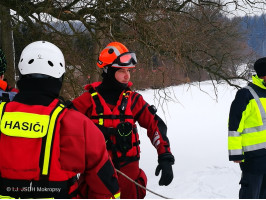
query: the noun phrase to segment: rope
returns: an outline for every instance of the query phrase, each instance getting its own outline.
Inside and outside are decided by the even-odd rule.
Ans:
[[[145,187],[141,185],[135,181],[133,180],[125,174],[119,170],[117,169],[115,169],[117,173],[121,174],[123,176],[128,179],[128,180],[132,182],[141,188],[150,192],[156,195],[165,199],[171,199],[167,197],[166,197],[154,192],[146,187]]]

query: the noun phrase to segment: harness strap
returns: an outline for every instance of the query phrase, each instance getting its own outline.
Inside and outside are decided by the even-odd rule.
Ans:
[[[117,148],[115,144],[110,140],[110,136],[113,135],[115,135],[114,136],[118,134],[117,132],[117,128],[110,128],[106,127],[96,124],[96,126],[100,129],[104,136],[106,141],[106,147],[107,149],[112,151],[113,158],[112,160],[114,164],[114,166],[118,169],[120,169],[120,167],[124,166],[131,162],[138,160],[139,160],[139,152],[137,152],[137,156],[131,157],[126,157],[124,154],[122,157],[118,158],[117,153]],[[140,143],[140,140],[137,141],[133,143],[133,146],[137,147]],[[137,128],[135,127],[133,127],[133,134],[137,135]],[[122,162],[126,162],[121,165],[119,164]]]
[[[133,116],[131,115],[122,115],[124,116],[118,115],[104,115],[100,116],[96,115],[98,116],[92,116],[89,118],[94,119],[100,119],[98,118],[107,119],[133,119]]]
[[[98,118],[100,126],[101,125],[103,125],[103,120],[102,116],[103,116],[104,109],[101,103],[97,92],[94,88],[90,88],[89,92],[91,93],[92,98],[93,98],[96,105],[96,113],[98,114],[99,118]]]
[[[107,142],[107,149],[110,149],[110,146],[108,146],[109,138],[112,135],[116,135],[117,133],[117,128],[106,127],[96,124],[96,125],[101,131],[104,135],[105,138]],[[138,146],[140,144],[140,140],[136,141],[138,142],[133,143],[133,146]],[[135,127],[133,127],[133,134],[137,134],[137,128]]]
[[[133,143],[133,146],[138,146],[140,144],[140,140],[138,140],[138,141]]]

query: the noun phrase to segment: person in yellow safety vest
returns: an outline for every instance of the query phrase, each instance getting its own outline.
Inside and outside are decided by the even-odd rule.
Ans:
[[[61,199],[74,198],[93,198],[91,199],[120,198],[120,193],[117,175],[107,151],[104,137],[101,132],[92,121],[82,114],[75,110],[67,108],[63,101],[59,101],[59,96],[65,71],[65,62],[64,57],[60,49],[52,43],[45,41],[38,41],[30,44],[23,50],[19,62],[18,67],[21,74],[20,79],[17,84],[20,91],[15,97],[12,102],[1,102],[0,108],[0,199],[15,198],[57,198]]]
[[[266,112],[266,56],[257,60],[254,64],[254,68],[256,72],[256,75],[252,76],[252,83],[249,83],[248,86],[244,87],[237,91],[235,98],[231,105],[229,117],[228,146],[229,154],[229,160],[239,164],[242,171],[242,176],[240,181],[241,187],[239,193],[239,198],[249,199],[266,198]]]

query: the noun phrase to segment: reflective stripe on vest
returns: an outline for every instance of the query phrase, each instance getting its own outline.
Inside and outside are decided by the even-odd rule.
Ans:
[[[266,116],[265,111],[259,97],[252,87],[248,86],[244,87],[244,88],[248,89],[256,102],[258,106],[263,124],[260,126],[253,127],[244,129],[241,134],[242,137],[253,137],[253,135],[251,136],[247,135],[251,133],[258,134],[263,134],[262,131],[266,131]],[[263,142],[255,144],[244,146],[242,146],[242,148],[244,152],[258,150],[266,147],[266,142],[262,141]],[[238,137],[238,133],[233,133],[233,136]],[[235,153],[239,150],[234,150],[237,151],[233,153]],[[228,134],[232,134],[232,132]],[[266,137],[266,132],[265,135]],[[235,154],[230,154],[233,155]]]
[[[255,127],[249,128],[244,129],[242,133],[242,134],[255,132],[259,132],[265,130],[266,130],[266,116],[265,111],[261,102],[258,95],[257,94],[252,87],[248,86],[244,87],[246,88],[250,91],[256,102],[258,106],[261,116],[263,124],[263,125]]]
[[[242,149],[238,149],[234,150],[229,150],[229,155],[242,155],[243,152]]]
[[[234,137],[238,137],[242,134],[236,131],[228,131],[228,136]]]
[[[50,158],[52,151],[52,144],[53,136],[55,132],[55,128],[56,122],[60,113],[62,112],[65,106],[62,104],[61,104],[55,108],[52,112],[49,125],[45,147],[44,158],[43,168],[42,171],[42,175],[48,175],[49,168]]]

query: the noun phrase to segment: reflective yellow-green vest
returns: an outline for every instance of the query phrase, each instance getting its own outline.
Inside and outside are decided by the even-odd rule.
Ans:
[[[237,131],[228,131],[228,144],[229,156],[235,156],[242,155],[246,152],[257,150],[264,148],[266,148],[266,116],[265,112],[266,108],[266,98],[259,98],[258,94],[254,90],[251,86],[247,86],[244,88],[248,89],[253,97],[253,99],[251,99],[246,107],[246,110],[242,113],[242,117],[238,127]]]

